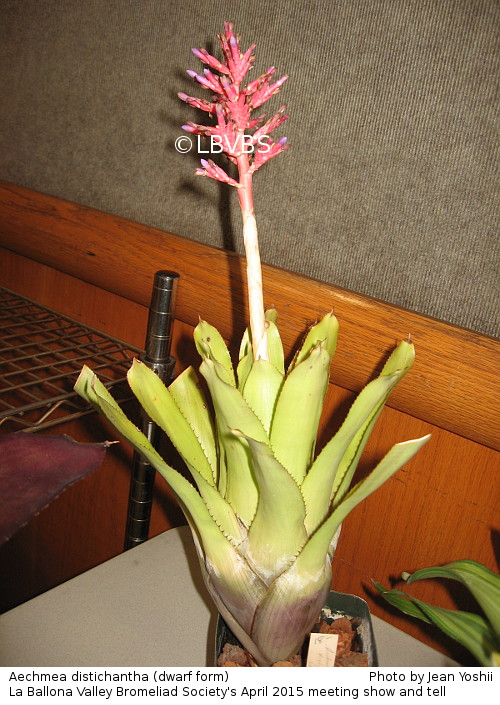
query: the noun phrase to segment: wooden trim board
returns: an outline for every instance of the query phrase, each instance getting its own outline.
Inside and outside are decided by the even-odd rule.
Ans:
[[[499,449],[500,407],[498,402],[500,387],[498,371],[500,344],[497,340],[296,274],[265,265],[263,271],[266,305],[277,307],[285,348],[289,352],[311,322],[332,308],[340,321],[340,339],[332,370],[332,381],[347,390],[358,391],[380,366],[395,343],[410,334],[416,345],[417,359],[413,368],[390,398],[389,406],[489,447]],[[228,340],[239,340],[247,319],[244,285],[244,259],[238,255],[5,182],[0,182],[0,245],[6,248],[143,305],[148,306],[154,272],[160,269],[175,269],[181,276],[176,318],[194,326],[200,316],[217,326]]]

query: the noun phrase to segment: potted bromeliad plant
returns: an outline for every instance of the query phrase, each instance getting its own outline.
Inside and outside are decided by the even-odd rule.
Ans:
[[[264,164],[288,148],[286,137],[274,141],[272,134],[286,119],[283,106],[272,118],[253,117],[254,111],[279,91],[286,77],[271,83],[274,67],[245,85],[244,80],[254,61],[254,44],[243,53],[231,22],[225,24],[220,40],[224,60],[220,61],[201,48],[192,51],[206,65],[203,74],[187,73],[212,94],[209,101],[178,94],[183,101],[209,114],[215,121],[210,127],[189,122],[183,129],[216,141],[239,172],[235,179],[212,160],[203,160],[196,173],[227,184],[237,192],[242,213],[249,300],[249,327],[243,335],[236,367],[221,334],[209,323],[201,320],[194,332],[194,342],[202,360],[199,370],[211,395],[211,406],[207,403],[196,372],[191,367],[183,371],[168,388],[141,362],[135,361],[128,375],[130,386],[149,417],[168,435],[191,473],[191,482],[165,462],[123,412],[91,370],[84,367],[75,388],[159,471],[174,492],[192,530],[207,589],[228,626],[259,665],[268,665],[295,655],[320,612],[331,586],[331,564],[342,522],[352,509],[393,475],[427,441],[429,436],[396,444],[367,477],[351,488],[355,468],[371,431],[391,390],[410,368],[415,356],[411,341],[400,342],[378,377],[369,383],[355,400],[342,426],[318,455],[315,451],[316,435],[329,380],[330,363],[336,347],[338,324],[332,312],[312,326],[287,367],[275,311],[264,309],[260,260],[252,192],[252,176]]]
[[[500,575],[495,573],[479,562],[465,559],[443,565],[419,569],[411,574],[405,571],[401,577],[408,585],[423,579],[443,578],[457,581],[463,584],[481,609],[476,612],[468,612],[460,610],[449,609],[431,605],[399,589],[388,590],[378,583],[374,583],[380,594],[392,605],[406,614],[438,627],[445,634],[466,648],[480,666],[500,666]]]

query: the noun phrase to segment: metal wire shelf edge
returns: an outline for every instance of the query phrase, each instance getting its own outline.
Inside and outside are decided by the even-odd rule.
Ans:
[[[18,298],[23,299],[38,308],[47,311],[61,319],[62,319],[72,324],[75,324],[85,329],[106,339],[114,342],[138,354],[143,354],[144,350],[132,344],[130,344],[114,336],[108,334],[96,328],[61,313],[47,306],[40,304],[26,296],[15,292],[5,287],[0,286],[0,290],[8,293]]]
[[[65,400],[59,402],[53,407],[37,421],[27,422],[14,416],[6,416],[0,419],[0,429],[3,424],[11,421],[23,427],[17,430],[23,433],[31,433],[52,428],[55,426],[75,420],[91,414],[95,412],[93,408],[83,409],[82,410],[67,414],[63,417],[46,420]],[[133,396],[119,400],[121,405],[133,400]]]
[[[90,414],[94,411],[91,407],[75,411],[75,402],[80,399],[74,390],[44,399],[16,408],[12,406],[0,412],[0,427],[8,421],[24,427],[19,430],[23,432],[32,432],[48,428]],[[108,341],[120,347],[112,352],[124,354],[122,359],[113,360],[107,365],[102,365],[103,367],[122,366],[133,359],[124,355],[126,351],[141,357],[144,351],[138,347],[106,333],[94,327],[60,313],[56,310],[38,303],[32,299],[0,285],[0,293],[6,294],[24,305],[33,307],[37,312],[48,312],[58,321],[63,321],[79,328],[87,333],[100,338],[99,342]],[[25,412],[38,410],[45,410],[40,419],[33,421],[21,418]],[[66,404],[71,408],[64,416],[53,419],[48,418],[57,410]],[[120,377],[114,380],[109,380],[104,383],[107,388],[114,388],[124,383],[126,377]],[[125,403],[133,399],[133,395],[127,395],[117,401]],[[25,319],[25,324],[29,325],[29,320]],[[96,352],[98,358],[102,353]],[[42,377],[40,383],[46,382]],[[97,345],[97,341],[91,344]]]

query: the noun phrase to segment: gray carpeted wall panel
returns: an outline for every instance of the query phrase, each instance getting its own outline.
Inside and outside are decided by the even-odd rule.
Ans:
[[[173,145],[183,123],[202,116],[176,99],[177,90],[203,95],[185,75],[185,69],[201,66],[189,51],[193,45],[215,49],[215,37],[225,19],[234,19],[246,45],[258,41],[255,76],[272,64],[291,77],[270,109],[286,101],[290,119],[279,131],[289,137],[293,148],[264,167],[255,177],[256,205],[264,260],[491,335],[499,335],[498,276],[498,38],[500,10],[497,0],[346,0],[307,2],[277,0],[210,2],[151,0],[1,0],[0,5],[0,178],[169,230],[208,243],[241,251],[239,215],[234,191],[195,176],[196,154],[178,154]]]

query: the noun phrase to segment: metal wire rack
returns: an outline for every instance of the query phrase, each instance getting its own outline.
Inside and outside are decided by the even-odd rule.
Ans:
[[[120,404],[133,398],[124,378],[133,357],[140,356],[143,351],[4,288],[0,286],[0,426],[3,430],[32,432],[47,428],[85,415],[94,411],[72,389],[83,364],[87,364],[94,369],[105,386],[113,388],[113,394]]]

